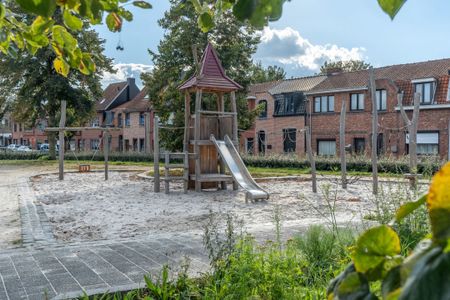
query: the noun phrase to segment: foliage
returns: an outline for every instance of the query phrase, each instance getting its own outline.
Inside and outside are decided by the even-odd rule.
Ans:
[[[325,74],[325,75],[331,71],[332,72],[337,69],[344,72],[348,72],[362,70],[366,70],[370,68],[371,67],[370,63],[367,63],[361,60],[349,60],[347,61],[338,61],[332,62],[334,61],[325,62],[320,68],[320,74]]]
[[[285,79],[286,75],[286,73],[282,67],[276,66],[269,66],[265,69],[262,65],[261,62],[257,62],[259,63],[254,64],[251,69],[251,76],[250,74],[251,82],[252,84],[259,83],[281,80]]]
[[[93,60],[97,66],[96,70],[87,76],[77,72],[73,72],[65,77],[59,75],[54,68],[54,60],[58,58],[53,51],[47,48],[37,49],[34,54],[25,52],[15,59],[4,57],[0,57],[0,98],[7,99],[11,106],[14,120],[25,124],[31,127],[36,127],[41,120],[46,120],[51,127],[57,126],[62,99],[67,101],[67,125],[82,126],[91,116],[95,100],[101,97],[102,91],[100,80],[104,71],[113,72],[112,65],[112,60],[104,56],[104,40],[100,39],[95,31],[84,26],[83,30],[73,34],[78,40],[79,47],[84,51],[95,53]],[[31,16],[18,7],[14,7],[12,11],[17,19],[27,23]],[[56,25],[64,24],[63,16],[56,13],[52,22]],[[49,143],[55,144],[54,135],[49,135]]]
[[[245,129],[250,127],[255,115],[247,110],[246,88],[251,82],[252,56],[255,52],[259,39],[252,27],[235,19],[230,12],[222,14],[216,21],[216,26],[207,33],[203,33],[198,27],[195,12],[190,1],[180,7],[178,1],[171,0],[171,7],[159,21],[159,25],[165,30],[164,38],[160,41],[157,52],[149,51],[154,67],[151,72],[141,75],[148,89],[149,96],[162,121],[166,122],[171,118],[175,127],[184,127],[184,95],[178,90],[178,86],[196,72],[194,53],[198,51],[197,60],[208,42],[213,44],[228,75],[245,88],[236,93],[239,117],[239,128]],[[173,131],[161,130],[160,134],[163,145],[167,150],[181,149],[183,135],[181,130]],[[209,110],[215,110],[216,100],[213,96],[204,94],[202,98],[204,107]],[[229,106],[228,95],[225,95],[225,105]],[[191,101],[191,112],[196,101]]]
[[[353,263],[340,275],[333,280],[327,291],[328,299],[379,299],[370,286],[370,282],[381,282],[381,298],[386,299],[447,299],[450,295],[450,271],[450,188],[450,163],[447,163],[433,178],[426,200],[431,227],[431,239],[424,239],[406,259],[400,255],[400,238],[391,225],[383,225],[370,229],[362,234],[359,238],[352,254]],[[396,220],[400,221],[419,207],[424,202],[422,198],[413,204],[406,204],[399,209]]]

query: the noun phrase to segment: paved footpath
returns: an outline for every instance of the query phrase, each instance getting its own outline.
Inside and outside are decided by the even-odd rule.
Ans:
[[[29,180],[30,171],[21,171],[14,167],[9,169],[1,165],[3,175],[8,173],[8,181],[4,175],[0,180],[2,197],[6,195],[18,195],[18,205],[20,213],[23,247],[19,248],[0,250],[0,300],[30,299],[67,299],[79,297],[85,293],[89,295],[120,291],[126,291],[144,286],[144,275],[150,275],[154,278],[158,277],[164,265],[168,265],[173,275],[189,262],[188,272],[193,275],[207,271],[209,266],[200,235],[189,234],[168,233],[137,238],[114,240],[107,240],[69,244],[58,243],[53,237],[47,217],[41,206],[35,201]]]

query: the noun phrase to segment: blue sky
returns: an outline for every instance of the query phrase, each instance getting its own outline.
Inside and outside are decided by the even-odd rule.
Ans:
[[[404,63],[450,57],[450,20],[449,16],[450,4],[448,0],[422,0],[408,1],[393,21],[379,8],[376,0],[293,0],[284,4],[283,16],[279,21],[271,23],[262,33],[262,42],[254,58],[265,65],[276,64],[285,67],[289,77],[294,76],[312,75],[317,72],[320,65],[327,60],[363,59],[375,66]],[[105,82],[120,80],[127,76],[138,77],[140,72],[151,69],[151,61],[147,49],[155,50],[164,33],[157,23],[169,6],[168,1],[149,1],[155,6],[152,10],[131,9],[134,13],[134,21],[125,25],[120,37],[125,47],[125,51],[115,51],[120,34],[108,32],[105,26],[96,27],[102,38],[106,39],[106,54],[114,59],[119,71],[116,75],[105,74]]]

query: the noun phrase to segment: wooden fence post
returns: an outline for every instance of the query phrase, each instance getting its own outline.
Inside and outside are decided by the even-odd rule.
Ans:
[[[160,157],[159,150],[160,152],[159,143],[159,118],[155,114],[154,119],[154,126],[153,130],[154,136],[154,192],[159,194],[160,190],[160,183],[159,164],[159,155]]]
[[[341,181],[342,187],[343,189],[347,189],[347,171],[346,162],[345,141],[345,128],[346,106],[346,102],[344,101],[343,100],[342,105],[340,117],[340,149],[341,171]]]
[[[310,162],[311,167],[312,187],[312,191],[315,193],[317,193],[317,188],[316,169],[314,157],[312,152],[311,139],[311,131],[310,127],[306,127],[305,129],[308,158]]]
[[[64,156],[65,146],[64,133],[64,129],[66,121],[66,109],[67,103],[64,99],[62,102],[61,100],[61,113],[59,127],[59,155],[58,153],[59,159],[59,180],[63,180],[64,178]]]
[[[103,132],[104,136],[103,140],[104,146],[104,166],[105,170],[104,171],[104,176],[106,182],[109,178],[109,164],[108,164],[110,148],[110,135],[109,131],[105,131]]]
[[[375,77],[373,68],[371,66],[369,73],[369,89],[372,102],[372,147],[371,151],[372,165],[372,172],[373,182],[372,193],[377,196],[378,193],[378,176],[377,151],[378,129],[378,115],[376,97],[376,92]]]

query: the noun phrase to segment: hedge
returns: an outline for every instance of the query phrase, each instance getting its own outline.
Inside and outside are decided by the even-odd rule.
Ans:
[[[244,155],[242,157],[245,164],[252,167],[273,168],[288,168],[309,169],[310,165],[307,159],[295,156],[283,155],[257,156]],[[380,172],[396,174],[410,173],[409,169],[408,156],[400,158],[381,158],[378,163],[378,168]],[[133,152],[123,153],[123,151],[109,154],[109,161],[138,162],[153,162],[153,157],[145,153]],[[44,160],[48,159],[48,154],[37,152],[6,152],[0,152],[0,160]],[[372,172],[372,166],[369,158],[362,156],[347,158],[347,170],[357,172]],[[418,167],[418,172],[425,175],[433,175],[445,162],[435,157],[428,157],[426,158],[421,158]],[[340,171],[340,160],[336,157],[329,158],[321,157],[316,157],[316,169],[319,171]],[[72,151],[65,154],[65,160],[104,161],[103,153],[99,152],[94,155],[91,153],[77,153],[76,157]]]

